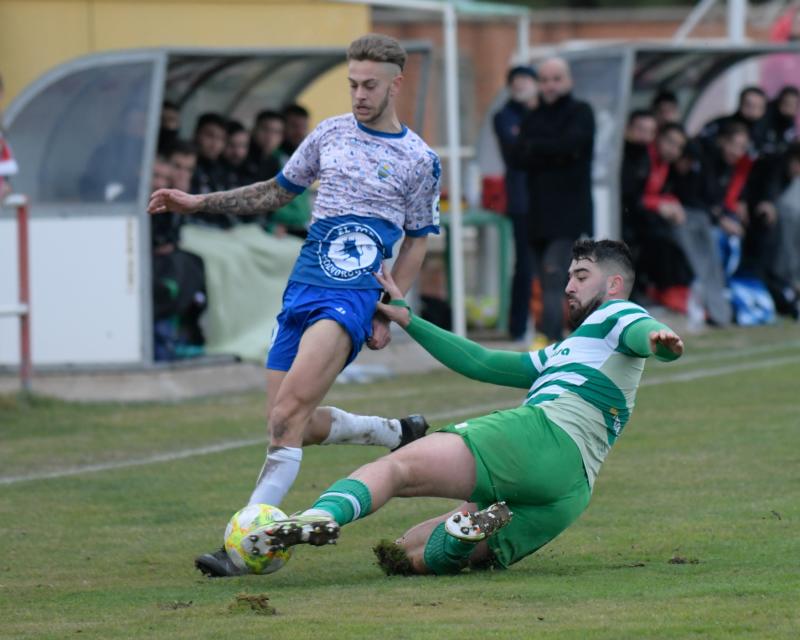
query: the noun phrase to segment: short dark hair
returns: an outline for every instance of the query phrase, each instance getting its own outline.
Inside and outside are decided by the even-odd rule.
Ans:
[[[518,65],[509,69],[506,79],[506,84],[510,85],[514,79],[519,76],[525,76],[536,80],[538,79],[538,75],[535,69],[529,65]]]
[[[407,58],[406,52],[396,39],[382,34],[369,33],[353,41],[350,45],[347,52],[347,60],[382,62],[396,64],[403,71]]]
[[[220,114],[213,112],[207,112],[200,115],[196,123],[195,134],[205,127],[210,125],[213,126],[217,126],[225,130],[227,123],[226,119]]]
[[[263,121],[268,120],[280,120],[281,122],[285,121],[285,116],[281,113],[275,110],[267,109],[259,112],[255,119],[254,126],[260,125]]]
[[[179,106],[175,102],[168,100],[164,100],[162,104],[162,110],[168,110],[180,111],[180,110]]]
[[[296,116],[305,118],[309,118],[310,114],[308,110],[299,104],[295,103],[290,104],[285,106],[282,110],[281,115],[285,119],[291,116]]]
[[[679,102],[677,96],[673,91],[667,90],[661,90],[653,97],[651,105],[654,110],[659,104],[666,102],[672,103],[677,105]]]
[[[229,120],[226,127],[226,132],[228,136],[231,136],[241,132],[246,132],[246,130],[242,123],[237,120]]]
[[[742,89],[739,95],[739,106],[743,103],[745,97],[749,94],[753,94],[758,95],[766,101],[767,100],[767,96],[763,89],[755,85],[751,85],[746,87]]]
[[[627,121],[627,125],[631,125],[635,120],[643,118],[650,118],[655,119],[655,114],[651,110],[645,109],[635,109],[629,113]]]
[[[596,240],[590,239],[584,239],[574,242],[572,249],[572,257],[573,261],[588,260],[603,267],[608,266],[618,270],[624,281],[624,290],[628,296],[633,288],[635,273],[631,251],[625,242],[606,239]]]
[[[724,138],[728,139],[740,134],[744,134],[750,137],[750,132],[747,125],[739,119],[732,119],[725,122],[720,128],[718,135],[719,138]]]
[[[791,85],[784,85],[780,90],[776,96],[775,100],[776,104],[783,100],[786,96],[791,95],[798,97],[800,97],[800,90],[797,86]]]

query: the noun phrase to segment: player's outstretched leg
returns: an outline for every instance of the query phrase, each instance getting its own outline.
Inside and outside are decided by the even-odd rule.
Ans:
[[[320,407],[314,413],[304,433],[303,445],[318,444],[324,445],[343,444],[351,444],[384,446],[393,451],[398,449],[424,436],[429,426],[424,417],[420,415],[412,415],[402,418],[388,418],[350,413],[334,407]]]
[[[481,510],[471,511],[465,510],[454,513],[445,521],[445,529],[446,533],[460,540],[471,542],[478,542],[492,535],[501,528],[510,522],[513,515],[505,502],[498,502]]]
[[[500,502],[480,511],[474,503],[466,503],[456,510],[428,520],[414,527],[395,542],[384,540],[373,548],[380,566],[387,575],[432,574],[440,575],[457,573],[467,566],[474,569],[486,568],[495,564],[494,555],[486,541],[510,521],[512,514],[506,503]]]

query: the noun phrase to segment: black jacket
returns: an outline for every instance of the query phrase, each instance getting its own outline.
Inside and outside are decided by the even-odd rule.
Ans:
[[[528,113],[522,123],[518,143],[513,150],[512,159],[517,167],[526,171],[528,180],[530,238],[532,242],[561,238],[576,239],[582,234],[592,235],[593,226],[593,211],[591,173],[595,128],[594,115],[589,104],[575,99],[569,94],[550,104],[542,103],[538,108]]]
[[[527,180],[526,171],[514,168],[511,156],[513,148],[517,141],[522,121],[528,110],[524,104],[509,99],[504,106],[495,114],[493,119],[494,129],[506,169],[505,180],[507,203],[507,213],[511,215],[518,214],[526,214],[528,210]]]

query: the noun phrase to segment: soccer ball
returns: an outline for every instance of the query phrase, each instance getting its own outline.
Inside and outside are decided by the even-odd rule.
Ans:
[[[234,514],[227,526],[224,536],[224,548],[234,564],[239,568],[255,574],[267,574],[275,572],[284,566],[291,556],[291,551],[287,549],[278,549],[264,553],[258,553],[258,548],[253,548],[248,539],[249,533],[255,529],[269,524],[277,520],[286,519],[286,514],[276,507],[264,504],[254,504],[246,507]]]

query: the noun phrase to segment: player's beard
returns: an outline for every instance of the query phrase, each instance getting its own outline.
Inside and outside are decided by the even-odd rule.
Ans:
[[[579,327],[589,315],[595,311],[599,306],[603,304],[605,297],[605,291],[599,292],[584,305],[580,305],[576,307],[568,306],[569,315],[568,322],[569,328],[573,331]]]
[[[383,115],[388,105],[389,101],[389,88],[387,88],[386,94],[377,108],[375,115],[366,120],[361,120],[362,124],[371,125],[377,122]]]

